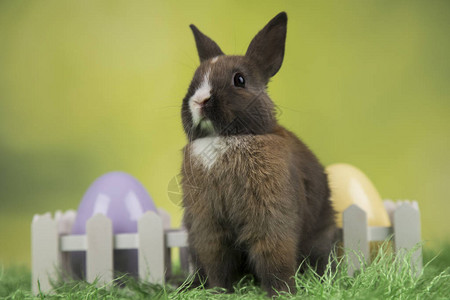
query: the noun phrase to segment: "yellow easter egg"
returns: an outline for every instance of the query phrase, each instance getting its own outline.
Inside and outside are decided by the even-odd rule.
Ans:
[[[342,228],[342,214],[344,210],[352,204],[356,204],[367,213],[368,223],[369,226],[391,226],[390,220],[381,198],[378,192],[368,177],[361,171],[352,165],[340,163],[338,164],[332,164],[326,168],[326,172],[328,175],[329,184],[331,192],[331,199],[334,207],[337,212],[337,225]]]

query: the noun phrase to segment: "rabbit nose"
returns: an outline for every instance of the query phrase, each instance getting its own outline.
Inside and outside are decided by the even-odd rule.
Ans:
[[[206,98],[205,98],[201,100],[195,100],[194,102],[201,107],[205,106],[210,99],[210,97]]]

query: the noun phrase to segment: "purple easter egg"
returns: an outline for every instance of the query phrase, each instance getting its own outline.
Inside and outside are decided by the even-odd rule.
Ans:
[[[78,208],[76,218],[72,230],[72,234],[86,234],[86,222],[92,217],[97,214],[104,214],[112,221],[113,231],[114,234],[125,233],[137,233],[137,222],[142,215],[147,211],[152,211],[157,212],[156,207],[151,197],[139,181],[129,174],[122,172],[110,172],[98,178],[89,188],[85,194]],[[114,270],[122,273],[137,274],[137,250],[114,250]],[[82,278],[85,271],[85,253],[73,253],[72,258],[72,265],[75,274]]]
[[[158,212],[149,194],[139,181],[129,174],[122,172],[110,172],[98,178],[89,188],[85,194],[78,208],[77,215],[72,230],[72,234],[84,234],[86,231],[86,222],[92,217],[97,214],[104,214],[112,221],[114,234],[123,233],[137,233],[137,222],[142,215],[148,210]]]

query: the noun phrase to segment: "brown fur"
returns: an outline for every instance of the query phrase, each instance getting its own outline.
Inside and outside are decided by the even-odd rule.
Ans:
[[[254,274],[269,295],[274,295],[274,289],[281,291],[294,291],[293,277],[300,263],[306,258],[317,267],[319,273],[323,272],[334,241],[336,229],[333,210],[329,198],[329,190],[326,175],[322,166],[312,152],[292,133],[277,124],[272,102],[265,91],[265,85],[280,67],[283,59],[286,28],[286,14],[280,13],[253,40],[245,56],[224,56],[219,47],[194,27],[194,34],[202,63],[196,73],[183,103],[182,112],[183,123],[189,142],[184,149],[184,160],[182,169],[184,200],[184,223],[187,229],[191,254],[194,264],[208,280],[209,286],[220,286],[228,289],[245,274]],[[213,128],[205,129],[195,125],[190,114],[188,102],[207,70],[209,70],[212,84],[211,98],[202,109],[204,118],[212,122]],[[210,168],[206,167],[204,161],[194,150],[194,143],[199,139],[214,136],[220,140],[223,150]],[[233,86],[232,79],[236,72],[244,74],[246,81],[245,89]],[[221,55],[213,65],[211,59],[217,55]],[[268,47],[260,46],[268,41]],[[261,61],[267,62],[261,68]]]

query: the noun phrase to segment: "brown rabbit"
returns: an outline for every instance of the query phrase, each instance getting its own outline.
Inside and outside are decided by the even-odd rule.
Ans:
[[[223,287],[231,290],[234,283],[246,274],[253,274],[270,296],[279,291],[295,291],[293,276],[300,264],[306,257],[312,265],[316,265],[319,273],[323,273],[335,239],[336,228],[327,179],[324,169],[315,156],[295,135],[277,123],[273,104],[266,91],[267,81],[280,70],[284,55],[287,20],[287,14],[283,12],[273,18],[251,41],[245,56],[226,56],[215,42],[191,25],[201,63],[196,71],[182,105],[182,119],[188,142],[184,149],[184,160],[182,168],[184,218],[192,260],[199,272],[206,276],[210,287]]]

